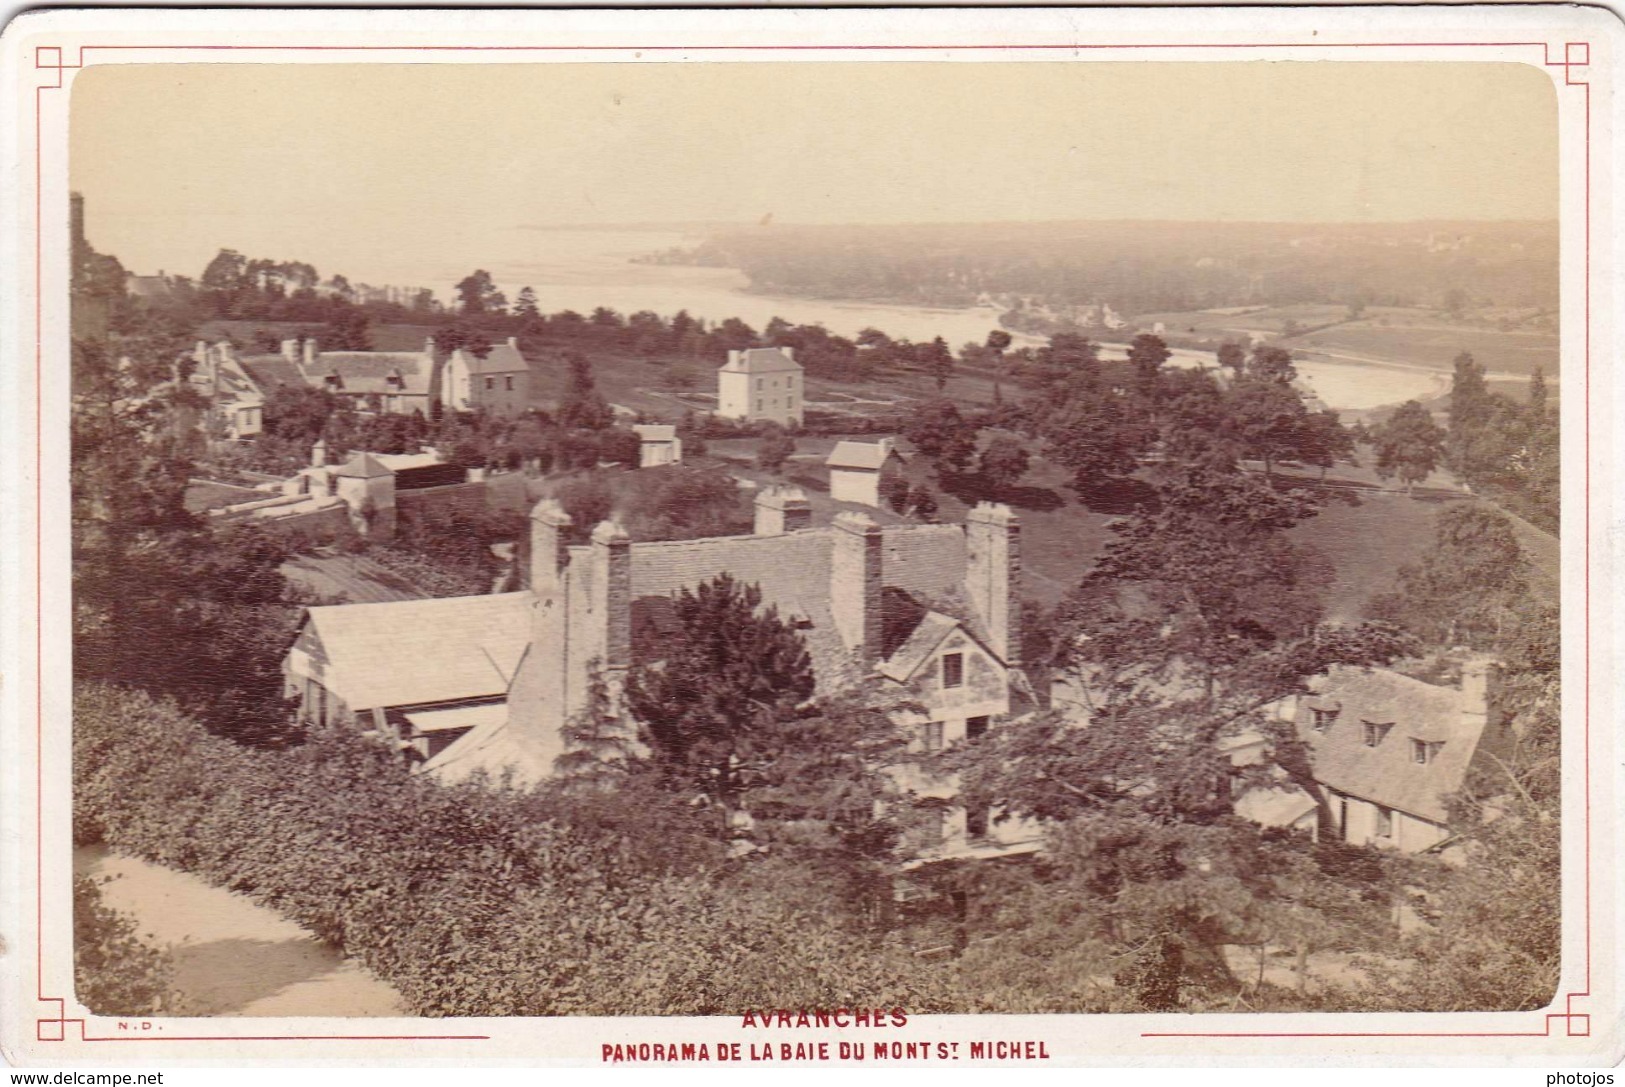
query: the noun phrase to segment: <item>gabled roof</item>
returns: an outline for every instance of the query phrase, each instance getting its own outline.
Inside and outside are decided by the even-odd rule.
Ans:
[[[959,620],[936,611],[927,611],[919,624],[901,646],[879,665],[878,671],[899,683],[905,683],[925,663],[948,636],[963,626]]]
[[[804,368],[776,347],[767,348],[750,348],[735,352],[730,352],[730,358],[719,370],[736,373],[763,374],[792,371],[797,373]]]
[[[452,356],[467,367],[469,373],[478,375],[520,372],[528,372],[529,366],[521,353],[513,346],[504,342],[493,346],[489,352],[483,359],[460,347]]]
[[[890,445],[881,443],[867,443],[852,441],[839,441],[831,452],[826,461],[827,466],[831,468],[878,470],[882,468],[887,460],[896,455],[894,450]]]
[[[323,684],[353,710],[429,704],[505,695],[516,664],[529,639],[532,593],[518,593],[314,607],[307,610],[306,624],[319,644],[324,661]]]
[[[1315,779],[1336,791],[1442,823],[1447,817],[1443,799],[1461,788],[1484,731],[1485,717],[1465,714],[1461,689],[1431,684],[1391,670],[1337,666],[1310,683],[1313,694],[1301,700],[1296,723],[1298,734],[1309,746]],[[1431,763],[1414,761],[1411,739],[1443,743]],[[1364,744],[1364,723],[1393,726],[1376,747]],[[1315,731],[1311,708],[1336,708],[1337,716],[1324,731]]]
[[[372,479],[392,475],[391,469],[383,465],[371,453],[361,452],[352,457],[350,461],[336,470],[335,475],[348,478]]]

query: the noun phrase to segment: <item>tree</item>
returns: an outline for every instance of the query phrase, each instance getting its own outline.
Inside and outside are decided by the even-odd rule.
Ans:
[[[1270,478],[1275,461],[1296,455],[1304,447],[1308,414],[1299,393],[1280,381],[1248,377],[1233,384],[1224,396],[1224,406],[1230,417],[1244,455],[1263,461],[1266,478]]]
[[[372,343],[369,331],[370,320],[364,310],[351,308],[341,313],[327,325],[320,337],[320,341],[325,349],[345,351],[372,351]]]
[[[723,574],[692,589],[685,588],[671,599],[675,629],[663,642],[659,658],[636,663],[626,679],[626,705],[632,716],[646,727],[649,748],[676,774],[700,786],[713,800],[731,809],[738,788],[736,767],[750,740],[791,715],[813,695],[814,683],[810,658],[800,635],[780,619],[774,607],[762,607],[761,591]]]
[[[496,286],[489,272],[479,269],[459,281],[455,289],[463,315],[474,317],[489,313],[497,314],[506,309],[506,300]]]
[[[1295,454],[1299,459],[1321,469],[1321,480],[1325,479],[1328,469],[1340,461],[1355,463],[1355,434],[1343,425],[1336,410],[1327,409],[1306,416],[1296,433]]]
[[[932,376],[935,386],[939,393],[943,390],[954,369],[954,358],[945,340],[940,335],[920,348],[921,361],[927,371]]]
[[[993,398],[994,405],[1003,404],[1002,387],[1005,365],[1005,353],[1013,342],[1010,334],[1002,329],[994,329],[988,333],[985,343],[986,349],[992,359],[994,369]]]
[[[212,292],[235,292],[243,287],[247,264],[247,259],[239,252],[229,249],[221,249],[206,267],[200,278],[200,285],[204,290]]]
[[[757,447],[756,462],[758,468],[764,472],[777,473],[794,453],[796,448],[796,439],[779,425],[770,423],[766,425]]]
[[[1494,410],[1493,399],[1488,389],[1483,366],[1477,363],[1470,353],[1462,352],[1455,357],[1447,418],[1448,433],[1447,464],[1465,479],[1479,479],[1495,456],[1483,447],[1494,437],[1487,432]]]
[[[962,417],[957,407],[952,402],[942,399],[927,403],[916,412],[904,430],[904,436],[926,457],[934,463],[940,477],[962,473],[969,467],[976,450],[977,427]]]
[[[1432,416],[1418,401],[1412,400],[1402,405],[1387,419],[1372,429],[1372,440],[1377,454],[1376,467],[1379,477],[1385,480],[1398,476],[1409,495],[1415,483],[1425,480],[1439,465],[1444,455],[1445,432],[1434,423]]]
[[[519,293],[514,310],[514,316],[521,318],[528,323],[540,320],[541,315],[538,306],[536,293],[531,286],[524,286]]]
[[[1159,380],[1162,367],[1173,355],[1161,337],[1150,334],[1142,333],[1136,335],[1130,346],[1127,356],[1135,374],[1135,390],[1138,395],[1149,400],[1154,399],[1159,387]]]
[[[1501,638],[1528,600],[1530,565],[1509,518],[1492,507],[1476,503],[1458,503],[1445,507],[1437,516],[1433,541],[1420,561],[1400,569],[1397,592],[1376,597],[1367,610],[1371,615],[1402,624],[1431,646],[1467,645],[1489,650],[1500,648]]]
[[[993,494],[1001,494],[1014,485],[1028,469],[1030,459],[1027,449],[1018,439],[1006,434],[996,434],[980,452],[978,464],[979,473]]]
[[[558,411],[558,420],[561,426],[570,429],[602,430],[612,426],[614,417],[613,410],[597,390],[590,361],[580,353],[570,352],[564,356],[570,375],[568,385]]]
[[[555,771],[572,784],[597,790],[612,787],[634,769],[639,757],[634,730],[616,709],[611,691],[598,660],[589,663],[589,681],[586,704],[568,719],[559,732],[566,748],[554,761]]]

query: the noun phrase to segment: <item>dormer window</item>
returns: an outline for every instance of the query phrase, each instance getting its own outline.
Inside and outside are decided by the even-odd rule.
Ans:
[[[963,684],[964,674],[964,659],[962,653],[948,653],[943,655],[941,659],[942,671],[942,685],[944,689],[960,688]]]
[[[330,390],[341,390],[343,387],[343,381],[341,376],[335,372],[325,376],[325,387]]]
[[[386,377],[386,383],[389,388],[396,390],[401,390],[404,386],[404,380],[399,370],[396,369],[391,371]]]
[[[1431,742],[1412,738],[1411,743],[1412,762],[1425,765],[1434,761],[1438,756],[1443,746],[1443,741],[1435,741]]]
[[[1328,708],[1316,707],[1311,709],[1311,722],[1313,730],[1318,733],[1327,731],[1336,720],[1339,714],[1339,710],[1335,708]]]
[[[1393,727],[1393,723],[1375,723],[1367,721],[1363,723],[1363,740],[1364,746],[1374,748],[1380,745],[1383,740]]]

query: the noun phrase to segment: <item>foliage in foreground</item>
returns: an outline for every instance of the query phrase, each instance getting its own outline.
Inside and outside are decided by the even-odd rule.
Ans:
[[[668,792],[633,781],[602,799],[467,785],[448,787],[405,775],[382,748],[351,734],[320,734],[288,751],[254,751],[213,736],[168,703],[118,688],[85,683],[78,693],[75,732],[75,833],[78,841],[98,841],[251,896],[337,944],[395,987],[414,1015],[725,1014],[747,1007],[902,1006],[920,1012],[946,1008],[948,999],[930,967],[839,920],[845,909],[831,888],[814,886],[790,863],[767,857],[730,861],[699,814]]]
[[[75,994],[79,1002],[96,1014],[111,1016],[137,1016],[176,1011],[175,1000],[170,988],[171,965],[166,954],[139,941],[135,920],[105,905],[96,880],[76,876],[73,889],[75,977]]]

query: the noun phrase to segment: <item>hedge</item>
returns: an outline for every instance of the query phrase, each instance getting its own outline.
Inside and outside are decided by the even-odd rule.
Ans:
[[[395,988],[416,1015],[730,1015],[752,1007],[902,1006],[918,1013],[947,1007],[942,977],[881,938],[838,923],[787,859],[730,859],[675,797],[571,797],[543,788],[526,792],[477,783],[446,787],[402,771],[382,744],[336,730],[287,751],[252,750],[211,735],[175,707],[136,690],[84,683],[75,697],[75,836],[193,874],[270,906],[356,957]]]

